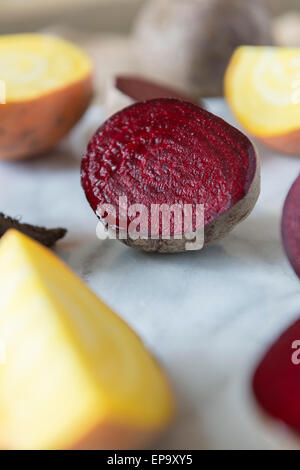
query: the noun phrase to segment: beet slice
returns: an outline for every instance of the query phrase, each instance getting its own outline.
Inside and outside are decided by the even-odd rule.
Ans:
[[[253,389],[256,399],[261,407],[265,411],[272,417],[284,423],[297,432],[300,433],[300,320],[288,328],[270,348],[260,363],[255,372],[253,379]]]
[[[293,184],[288,194],[284,206],[281,227],[283,245],[289,260],[298,277],[300,278],[300,174]]]
[[[141,77],[137,77],[124,75],[120,75],[115,78],[115,87],[121,92],[126,95],[130,97],[135,101],[142,101],[160,98],[167,98],[184,99],[192,102],[194,98],[187,95],[176,90],[158,83]],[[195,100],[195,104],[198,104],[198,100]]]
[[[159,99],[135,104],[114,115],[101,126],[89,142],[87,150],[83,157],[81,170],[82,184],[87,198],[95,213],[99,204],[111,203],[118,208],[119,196],[127,196],[128,205],[140,203],[149,209],[149,227],[151,227],[150,213],[152,204],[180,205],[182,212],[185,204],[190,204],[193,208],[192,232],[198,233],[204,226],[197,226],[196,212],[197,204],[204,204],[205,212],[204,216],[205,246],[224,237],[239,222],[251,212],[259,195],[260,183],[260,174],[258,161],[253,146],[247,137],[220,118],[197,106],[190,103],[173,99]],[[122,242],[148,251],[173,252],[186,250],[186,233],[182,224],[180,229],[181,234],[174,230],[175,221],[170,217],[171,234],[169,240],[165,238],[163,229],[160,222],[158,239],[149,238],[150,230],[147,234],[147,239],[134,240],[129,236]],[[127,222],[131,223],[132,217],[128,216]],[[118,229],[119,219],[114,228]]]
[[[106,116],[110,116],[116,112],[136,102],[150,100],[160,98],[173,98],[188,101],[203,106],[203,103],[196,97],[185,93],[162,84],[158,82],[147,79],[140,76],[123,75],[114,76],[108,87],[105,103]]]

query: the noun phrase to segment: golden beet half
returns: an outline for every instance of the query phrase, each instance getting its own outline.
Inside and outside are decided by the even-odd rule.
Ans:
[[[0,332],[0,449],[60,450],[65,449],[135,449],[147,446],[153,437],[158,435],[170,425],[174,411],[174,399],[169,381],[164,372],[131,328],[103,302],[64,264],[50,251],[35,241],[15,230],[9,230],[0,241]]]
[[[80,118],[88,106],[92,93],[92,69],[90,60],[85,53],[72,44],[64,40],[49,36],[38,34],[20,34],[18,35],[5,35],[0,37],[0,74],[2,97],[0,108],[0,159],[5,160],[27,158],[48,150],[69,132]]]
[[[270,47],[256,47],[244,46],[237,49],[231,59],[225,77],[225,95],[232,110],[245,129],[265,144],[276,150],[287,154],[300,155],[300,48]]]

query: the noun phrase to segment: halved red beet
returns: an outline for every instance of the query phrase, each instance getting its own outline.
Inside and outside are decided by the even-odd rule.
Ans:
[[[253,146],[247,137],[220,118],[197,106],[190,103],[173,99],[159,99],[135,104],[114,115],[100,127],[90,141],[82,160],[82,184],[87,198],[95,213],[99,204],[109,203],[118,208],[119,196],[127,196],[128,206],[136,203],[143,204],[149,211],[149,227],[151,227],[151,205],[165,204],[169,207],[177,203],[183,212],[185,205],[189,205],[193,208],[192,232],[196,234],[205,231],[205,245],[215,242],[223,237],[251,212],[259,195],[260,181],[259,164]],[[182,223],[179,234],[171,213],[170,222],[170,239],[167,240],[160,220],[158,239],[150,238],[150,229],[145,238],[136,240],[129,236],[122,242],[147,251],[173,252],[186,250],[186,238],[190,239],[190,234]],[[199,224],[195,216],[198,204],[204,204],[204,226]],[[132,218],[128,215],[127,222],[132,222]],[[119,229],[117,220],[115,228]]]
[[[116,112],[136,102],[156,99],[159,98],[172,98],[189,101],[195,104],[200,104],[200,100],[193,96],[189,96],[185,93],[162,84],[139,76],[123,75],[119,75],[112,78],[107,88],[105,103],[106,116],[110,116]]]
[[[253,377],[253,388],[254,394],[261,408],[265,411],[272,417],[284,423],[297,432],[300,433],[300,320],[287,329],[271,347],[260,363]]]
[[[300,278],[300,174],[292,186],[289,192],[284,205],[281,228],[282,232],[282,239],[284,248],[291,264],[298,277]]]

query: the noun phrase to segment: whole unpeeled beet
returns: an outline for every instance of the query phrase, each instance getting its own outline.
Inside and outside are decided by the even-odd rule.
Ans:
[[[205,245],[215,242],[224,236],[239,222],[251,212],[259,195],[260,181],[259,165],[255,151],[249,139],[239,131],[218,117],[190,103],[173,99],[159,99],[135,104],[114,115],[100,127],[90,141],[82,160],[82,185],[89,203],[96,213],[99,204],[109,203],[118,206],[119,196],[127,196],[128,205],[139,203],[149,208],[149,226],[151,226],[150,211],[152,204],[180,205],[183,210],[185,204],[189,204],[195,209],[198,204],[204,204],[204,221]],[[161,222],[159,228],[159,237],[155,239],[150,238],[150,231],[145,239],[133,240],[130,236],[122,241],[129,245],[148,251],[173,252],[186,250],[185,229],[182,224],[182,238],[177,240],[174,220],[170,219],[170,239],[164,239]],[[192,228],[195,233],[203,228],[197,224],[197,220],[193,215]],[[118,230],[118,220],[113,228]],[[133,220],[128,216],[128,224]]]
[[[150,0],[145,2],[138,15],[134,28],[135,47],[139,65],[144,74],[186,91],[199,97],[223,95],[223,77],[228,62],[235,48],[242,44],[255,45],[272,45],[271,18],[262,1],[257,0]]]

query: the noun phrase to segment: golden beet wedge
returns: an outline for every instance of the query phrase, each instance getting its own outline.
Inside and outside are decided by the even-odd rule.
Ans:
[[[167,379],[157,363],[147,351],[139,338],[111,309],[95,296],[74,273],[49,250],[17,231],[9,230],[0,242],[0,338],[1,352],[0,375],[0,449],[131,449],[143,447],[153,435],[164,430],[169,423],[173,413],[173,399]]]
[[[267,145],[278,151],[289,154],[300,155],[300,48],[268,47],[256,47],[244,46],[237,49],[231,59],[225,77],[225,95],[232,110],[245,129]]]
[[[77,47],[64,40],[41,34],[18,34],[0,36],[0,160],[10,160],[30,157],[50,149],[71,130],[87,108],[92,95],[92,70],[91,63],[86,54]]]

